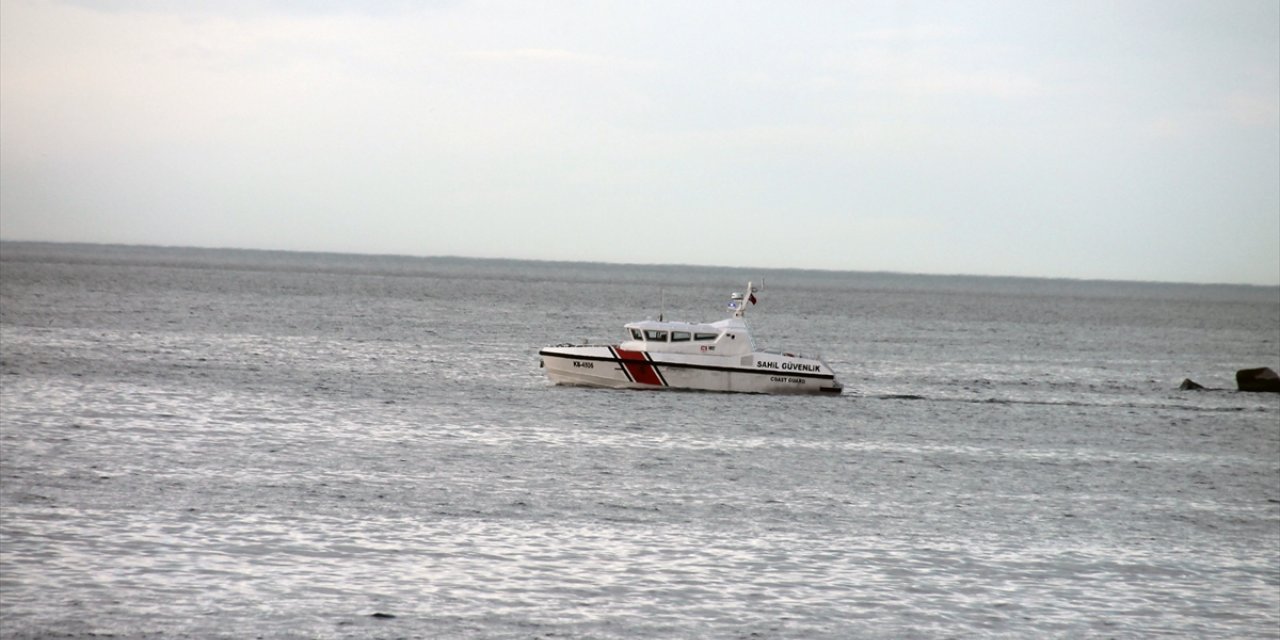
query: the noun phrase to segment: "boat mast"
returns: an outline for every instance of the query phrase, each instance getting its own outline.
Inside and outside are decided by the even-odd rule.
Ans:
[[[757,290],[751,281],[748,282],[746,297],[741,293],[735,292],[731,295],[731,299],[728,305],[728,309],[732,311],[735,318],[744,318],[746,303],[755,304],[756,300],[754,294]]]

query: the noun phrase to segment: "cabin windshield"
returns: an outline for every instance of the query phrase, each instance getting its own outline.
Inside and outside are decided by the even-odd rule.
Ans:
[[[631,335],[634,340],[641,341],[644,339],[643,333],[638,329],[631,328],[630,331]]]
[[[645,330],[644,333],[646,341],[659,341],[663,342],[667,341],[667,332],[658,330]]]

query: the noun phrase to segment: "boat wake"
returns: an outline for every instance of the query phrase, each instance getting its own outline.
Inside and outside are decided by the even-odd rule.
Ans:
[[[932,397],[918,394],[878,394],[863,396],[846,393],[846,397],[853,399],[862,399],[900,401],[915,401],[980,405],[1040,406],[1059,407],[1073,407],[1124,408],[1150,410],[1159,409],[1217,413],[1262,412],[1274,411],[1274,407],[1260,406],[1208,406],[1177,403],[1119,401],[1115,402],[1076,400],[1001,398],[996,397],[976,398],[964,398],[941,396]]]

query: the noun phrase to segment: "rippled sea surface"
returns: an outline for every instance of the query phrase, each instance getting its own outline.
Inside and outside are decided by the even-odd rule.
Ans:
[[[1264,288],[464,260],[4,243],[0,249],[0,635],[7,638],[431,638],[1280,637],[1280,395],[1234,392],[1236,369],[1280,365],[1280,289]],[[822,354],[847,386],[840,398],[594,390],[550,386],[538,366],[537,348],[566,341],[617,341],[623,322],[650,317],[719,320],[726,294],[764,277],[766,286],[748,317],[762,346]],[[1184,377],[1221,390],[1178,391]]]

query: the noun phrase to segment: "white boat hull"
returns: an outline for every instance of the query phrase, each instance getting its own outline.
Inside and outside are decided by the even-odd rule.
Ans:
[[[555,384],[624,389],[671,389],[774,394],[839,393],[843,390],[832,370],[819,360],[785,354],[758,352],[732,357],[629,351],[614,345],[581,345],[543,348],[539,354],[550,378]]]

